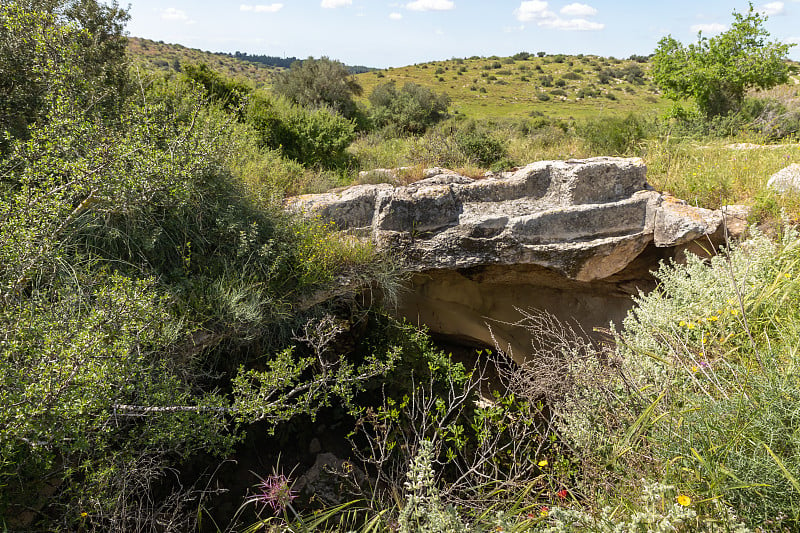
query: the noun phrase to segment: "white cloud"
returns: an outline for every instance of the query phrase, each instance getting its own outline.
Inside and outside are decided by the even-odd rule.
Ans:
[[[591,6],[586,4],[577,3],[573,3],[565,6],[559,11],[562,15],[574,17],[589,17],[593,16],[597,14],[597,10]]]
[[[527,0],[521,2],[520,6],[513,13],[520,22],[534,22],[541,27],[566,31],[597,31],[605,28],[604,24],[588,20],[584,18],[562,18],[549,9],[548,2],[541,0]],[[597,11],[590,6],[585,4],[574,3],[563,7],[560,13],[574,17],[585,17],[594,15]]]
[[[274,4],[262,5],[250,5],[244,4],[240,5],[240,11],[253,12],[262,13],[260,12],[274,13],[280,10],[285,6],[281,3],[272,3]]]
[[[405,8],[414,11],[443,11],[455,9],[455,3],[451,0],[416,0],[406,4]]]
[[[538,23],[539,26],[560,30],[571,31],[597,31],[602,30],[606,27],[604,24],[586,20],[584,19],[566,19],[557,18],[544,20]]]
[[[763,5],[760,10],[761,13],[768,16],[783,15],[785,12],[785,6],[784,2],[779,1],[775,1]]]
[[[526,22],[548,18],[554,18],[555,14],[551,11],[548,10],[548,2],[539,0],[528,0],[521,2],[520,7],[515,10],[514,14],[519,21]]]
[[[691,31],[696,32],[700,32],[712,34],[720,33],[726,30],[728,28],[724,25],[719,23],[707,23],[703,24],[697,24],[690,27]]]
[[[393,12],[394,13],[390,13],[389,18],[393,20],[401,20],[403,17],[401,13]]]
[[[170,7],[171,8],[161,9],[161,18],[165,20],[171,20],[187,22],[189,21],[189,17],[185,11]]]
[[[352,0],[321,0],[321,8],[336,8],[345,6],[352,5]]]

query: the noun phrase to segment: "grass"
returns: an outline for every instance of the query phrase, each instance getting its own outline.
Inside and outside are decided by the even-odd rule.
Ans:
[[[728,204],[744,204],[764,207],[771,203],[775,215],[782,208],[786,209],[790,217],[795,218],[800,214],[800,206],[796,197],[791,195],[779,196],[769,193],[765,187],[772,174],[793,163],[800,163],[800,144],[792,144],[776,149],[767,145],[761,145],[752,149],[733,149],[731,139],[706,142],[663,138],[648,140],[644,148],[644,158],[648,168],[648,181],[656,190],[668,192],[694,205],[715,209]]]

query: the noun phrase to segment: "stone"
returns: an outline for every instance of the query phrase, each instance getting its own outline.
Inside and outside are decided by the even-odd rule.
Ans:
[[[724,206],[720,209],[723,215],[728,238],[740,240],[745,236],[749,226],[748,220],[752,211],[750,206],[736,204]]]
[[[631,294],[654,286],[650,272],[662,259],[679,259],[688,251],[702,251],[721,243],[724,232],[722,212],[697,208],[653,190],[646,182],[646,169],[642,159],[599,157],[579,160],[535,162],[511,172],[473,179],[439,167],[422,173],[427,178],[406,186],[362,185],[321,194],[290,198],[285,208],[330,220],[340,229],[373,241],[379,248],[390,251],[411,275],[410,288],[398,306],[398,313],[413,322],[427,324],[433,333],[468,343],[490,345],[496,342],[509,347],[520,362],[534,351],[526,332],[514,327],[516,308],[544,308],[564,320],[576,319],[587,332],[622,319],[632,304]]]
[[[688,243],[708,235],[714,235],[720,227],[723,221],[722,212],[718,210],[714,211],[690,206],[684,201],[669,197],[664,197],[660,207],[657,211],[654,223],[654,244],[659,247],[672,247]]]
[[[359,496],[359,487],[364,486],[370,481],[364,472],[349,461],[341,459],[331,453],[320,453],[316,455],[314,464],[298,478],[292,488],[299,494],[309,498],[313,497],[318,501],[326,505],[333,506],[342,504],[355,499]]]
[[[767,187],[783,194],[793,192],[795,193],[800,192],[800,164],[794,163],[776,172],[770,177],[767,183]]]

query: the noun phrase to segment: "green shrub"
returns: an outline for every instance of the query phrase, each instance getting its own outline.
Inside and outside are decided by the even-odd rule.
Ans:
[[[602,155],[622,155],[636,153],[642,141],[649,136],[653,129],[653,125],[645,120],[632,114],[623,118],[615,117],[606,117],[595,119],[590,119],[577,125],[576,129],[578,134],[587,144],[593,152]]]
[[[322,107],[310,109],[291,104],[287,101],[279,98],[269,99],[261,95],[253,95],[248,103],[245,113],[245,121],[258,133],[261,146],[280,150],[288,158],[307,166],[320,166],[329,168],[343,165],[347,163],[346,149],[355,138],[355,124],[329,109]]]
[[[800,522],[800,485],[797,480],[800,443],[794,422],[800,415],[800,389],[796,377],[798,345],[798,266],[800,262],[800,237],[791,229],[776,243],[760,234],[707,261],[691,256],[685,265],[665,265],[658,271],[659,289],[640,298],[618,333],[618,372],[600,363],[597,372],[574,369],[586,378],[587,388],[580,387],[563,401],[565,436],[599,465],[608,465],[606,473],[615,472],[623,486],[626,476],[655,477],[689,495],[698,514],[726,521],[731,509],[751,528],[770,526],[778,530],[795,530]],[[600,407],[591,398],[605,398]]]
[[[407,83],[398,91],[393,81],[388,83],[377,86],[369,96],[369,100],[372,107],[370,113],[373,121],[377,127],[390,127],[404,133],[420,134],[425,132],[427,128],[445,118],[450,99],[444,94],[437,94],[431,90],[413,83]]]
[[[302,106],[314,108],[321,107],[334,111],[349,119],[355,118],[357,107],[353,98],[362,94],[362,88],[344,65],[340,62],[324,57],[317,59],[310,57],[306,60],[293,62],[289,69],[275,75],[273,83],[273,90],[293,102]]]
[[[474,120],[459,128],[454,135],[457,145],[461,151],[473,164],[488,167],[501,160],[507,156],[507,152],[503,143],[492,135],[486,128],[479,126]]]

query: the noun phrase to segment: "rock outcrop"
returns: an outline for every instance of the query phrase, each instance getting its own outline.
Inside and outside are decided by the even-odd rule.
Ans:
[[[519,318],[515,308],[540,307],[563,319],[576,319],[588,330],[622,318],[631,304],[630,295],[652,282],[649,272],[661,258],[679,257],[687,248],[706,249],[720,241],[723,234],[722,212],[694,208],[681,201],[656,192],[647,185],[645,164],[638,158],[599,158],[580,160],[538,162],[502,175],[474,180],[445,169],[429,169],[427,178],[401,188],[385,184],[355,186],[320,194],[290,198],[286,208],[331,220],[341,229],[373,240],[382,248],[394,252],[409,271],[416,273],[399,311],[411,321],[425,323],[435,332],[469,342],[486,343],[497,341],[512,348],[517,359],[523,359],[532,349],[526,333],[507,325]],[[493,323],[494,339],[489,335],[487,323]]]
[[[800,192],[800,164],[793,163],[772,175],[768,181],[767,186],[781,193],[795,193]]]

